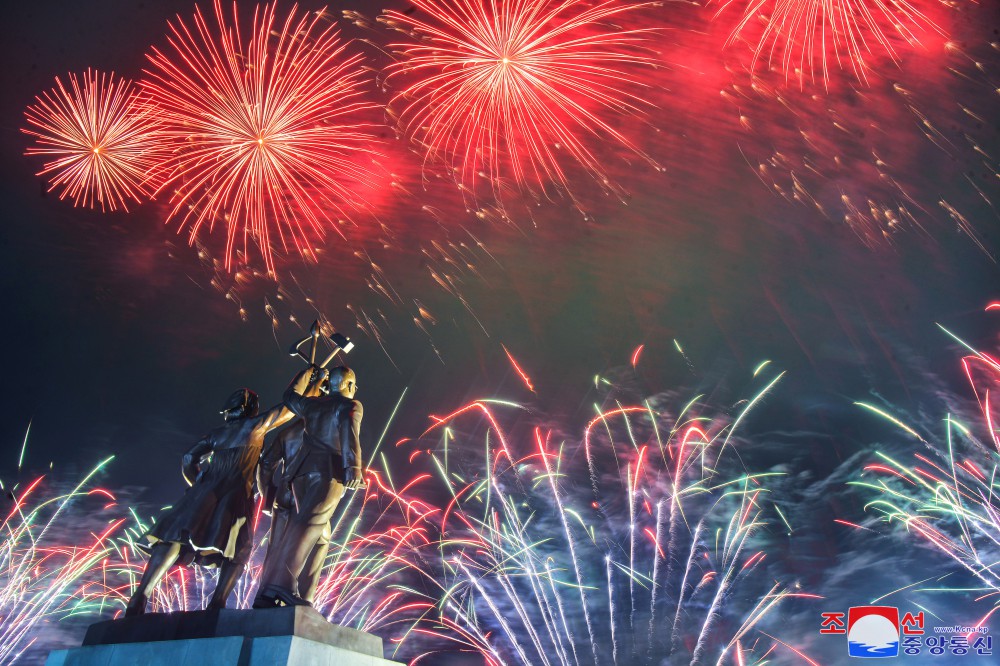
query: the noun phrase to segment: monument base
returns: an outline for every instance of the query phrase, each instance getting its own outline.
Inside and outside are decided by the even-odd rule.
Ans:
[[[263,666],[268,665],[309,666],[399,666],[399,662],[383,659],[382,638],[364,632],[331,624],[312,608],[299,606],[269,609],[201,611],[154,614],[95,623],[88,630],[82,647],[51,652],[45,666],[208,666]]]

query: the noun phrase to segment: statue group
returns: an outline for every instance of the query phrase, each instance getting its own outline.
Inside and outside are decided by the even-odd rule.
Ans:
[[[265,559],[253,607],[257,608],[312,604],[329,545],[331,518],[345,492],[364,488],[359,433],[363,412],[361,403],[354,399],[357,388],[355,373],[344,365],[329,370],[324,367],[338,351],[351,349],[342,336],[331,336],[336,347],[325,364],[314,363],[319,324],[312,325],[313,350],[307,367],[292,380],[279,405],[259,414],[258,396],[246,387],[233,393],[223,407],[224,424],[208,433],[183,456],[182,474],[190,486],[180,501],[162,515],[145,537],[151,551],[143,575],[127,606],[125,616],[144,614],[152,590],[172,566],[193,564],[221,569],[208,608],[223,609],[251,554],[255,486],[272,518]],[[284,426],[269,443],[264,449],[266,435]]]

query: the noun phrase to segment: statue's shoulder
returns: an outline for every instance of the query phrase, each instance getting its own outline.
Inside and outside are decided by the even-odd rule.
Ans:
[[[363,406],[361,402],[355,399],[351,399],[346,401],[348,409],[353,416],[360,418],[363,414]]]
[[[261,423],[260,417],[238,419],[226,423],[212,430],[210,435],[216,448],[226,448],[242,445],[247,438]]]
[[[354,399],[350,399],[339,395],[332,395],[327,399],[334,401],[336,408],[338,414],[350,414],[359,415],[363,413],[363,407],[360,401]]]

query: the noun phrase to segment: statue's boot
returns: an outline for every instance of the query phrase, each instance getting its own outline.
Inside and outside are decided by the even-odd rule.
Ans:
[[[278,606],[277,598],[266,590],[260,590],[253,601],[252,608],[257,609],[273,608]]]
[[[277,586],[268,586],[258,592],[253,604],[253,608],[271,608],[279,606],[312,606],[309,602],[304,599],[285,589]]]
[[[145,613],[146,607],[148,600],[146,595],[137,591],[130,599],[127,605],[124,615],[127,617],[134,617],[139,616]]]

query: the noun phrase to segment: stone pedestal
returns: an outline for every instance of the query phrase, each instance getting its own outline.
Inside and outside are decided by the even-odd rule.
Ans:
[[[80,648],[52,651],[45,666],[277,666],[399,666],[399,662],[384,659],[381,638],[364,632],[331,624],[310,607],[284,607],[273,609],[202,611],[155,614],[96,623],[90,627]]]

